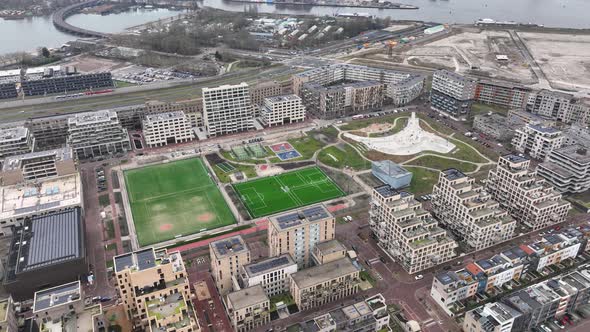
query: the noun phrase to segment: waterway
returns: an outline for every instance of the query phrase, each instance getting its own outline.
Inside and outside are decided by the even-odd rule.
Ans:
[[[264,4],[250,4],[220,0],[202,0],[200,4],[225,10],[242,11],[253,5],[262,13],[333,15],[339,13],[367,13],[380,17],[390,17],[394,19],[431,21],[442,23],[471,23],[480,18],[541,24],[552,27],[590,28],[590,20],[587,14],[590,10],[590,0],[399,0],[393,1],[411,4],[421,8],[417,10],[397,10],[341,7],[283,6]],[[23,20],[9,21],[0,19],[0,54],[21,51],[32,51],[41,46],[56,47],[77,38],[55,30],[50,17],[36,17]],[[106,16],[79,14],[67,18],[69,23],[85,28],[108,33],[119,32],[129,27],[175,15],[179,13],[168,9],[160,9],[146,10],[141,9]]]

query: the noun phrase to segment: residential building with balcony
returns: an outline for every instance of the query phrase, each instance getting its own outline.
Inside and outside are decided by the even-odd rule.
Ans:
[[[226,301],[225,300],[227,313],[235,332],[245,332],[250,331],[270,323],[270,299],[261,285],[256,285],[227,294]]]
[[[369,222],[371,229],[378,239],[378,244],[390,257],[401,265],[407,272],[412,274],[434,266],[448,260],[456,255],[455,250],[457,245],[430,215],[414,197],[410,192],[398,191],[387,185],[383,185],[373,189],[370,210],[370,218]]]
[[[488,259],[481,259],[474,262],[487,277],[485,292],[489,291],[495,287],[499,289],[505,284],[513,280],[519,280],[524,270],[524,263],[514,263],[506,259],[501,254],[497,254]]]
[[[462,327],[464,332],[512,332],[515,320],[520,317],[520,313],[503,303],[495,302],[493,303],[488,303],[482,306],[466,312]]]
[[[143,135],[147,146],[151,148],[165,146],[169,144],[174,144],[188,142],[193,140],[193,134],[190,122],[184,112],[180,111],[175,112],[159,113],[146,115],[142,123],[143,129]]]
[[[465,269],[462,269],[454,272],[452,271],[443,272],[436,275],[435,276],[432,283],[430,295],[441,308],[450,316],[454,316],[455,312],[459,307],[459,302],[475,295],[482,286],[481,282],[471,273]]]
[[[228,134],[236,133],[249,130],[254,129],[254,110],[252,105],[249,87],[247,83],[241,83],[237,85],[224,85],[213,88],[202,88],[203,100],[203,117],[205,129],[209,137],[213,137]]]
[[[114,269],[117,290],[128,319],[132,321],[135,328],[150,332],[165,331],[188,332],[201,331],[192,306],[190,291],[190,286],[185,266],[179,252],[169,252],[165,249],[157,250],[149,248],[113,257]]]
[[[455,168],[441,171],[438,183],[433,187],[432,202],[433,214],[443,224],[468,245],[476,250],[482,249],[507,240],[513,237],[517,222],[485,191],[483,187],[475,183],[475,179],[469,177]]]
[[[29,153],[34,151],[35,140],[29,129],[23,126],[18,126],[14,127],[0,127],[0,159],[3,159],[7,157]]]
[[[437,70],[433,76],[430,100],[432,109],[455,118],[466,117],[469,115],[475,94],[476,85],[476,81],[456,73],[445,70]]]
[[[319,265],[323,264],[346,257],[347,253],[347,248],[339,241],[335,239],[318,243],[313,250],[312,255],[312,260],[315,265]]]
[[[296,95],[281,95],[270,97],[264,99],[263,104],[260,108],[260,114],[263,125],[270,127],[300,122],[304,121],[306,116],[306,111],[304,106],[300,97]]]
[[[275,257],[271,257],[249,264],[242,266],[241,270],[240,281],[241,288],[246,288],[258,285],[262,286],[267,296],[272,297],[289,291],[289,276],[298,270],[297,265],[293,260],[289,254],[285,254]]]
[[[517,109],[521,110],[525,109],[530,95],[532,93],[532,89],[519,84],[508,83],[500,81],[483,80],[479,80],[476,85],[474,99],[480,103],[494,105],[498,105],[508,109]]]
[[[542,240],[520,247],[530,255],[534,255],[536,258],[534,263],[531,267],[538,272],[542,271],[546,267],[561,263],[563,261],[570,258],[575,258],[581,251],[582,245],[577,238],[573,239],[570,239],[560,233],[554,233],[556,234],[545,235]]]
[[[239,235],[212,242],[208,245],[211,259],[211,272],[217,288],[221,295],[226,295],[234,289],[234,281],[236,283],[243,267],[251,262],[250,250],[241,236]]]
[[[348,258],[344,258],[327,263],[302,270],[290,275],[290,292],[300,311],[322,306],[331,302],[337,301],[349,296],[353,295],[358,292],[360,282],[359,275],[360,269]]]
[[[497,168],[490,171],[486,184],[486,189],[501,206],[507,209],[512,216],[521,223],[535,230],[543,228],[553,224],[565,221],[568,212],[571,207],[570,203],[566,202],[556,190],[543,179],[539,178],[535,171],[530,170],[530,160],[520,156],[509,154],[499,158]]]
[[[127,130],[123,128],[118,119],[117,113],[110,110],[104,110],[102,111],[81,113],[69,118],[68,119],[68,145],[71,146],[78,159],[90,158],[107,155],[113,155],[119,153],[124,153],[131,150],[131,146]]]
[[[479,133],[484,135],[501,141],[505,141],[511,139],[514,135],[515,130],[514,125],[508,122],[506,117],[495,113],[490,115],[486,114],[481,114],[475,115],[473,122],[473,130]]]
[[[145,109],[142,116],[151,114],[175,112],[183,112],[188,120],[191,127],[203,127],[203,102],[201,98],[189,100],[172,102],[148,101],[145,104]],[[121,117],[120,112],[119,115]]]
[[[67,147],[58,149],[35,152],[14,156],[8,157],[4,160],[0,174],[1,185],[13,185],[28,181],[32,181],[69,175],[76,173],[76,164],[73,157],[73,153],[72,149]]]
[[[588,153],[589,144],[585,146],[579,145],[573,145],[554,150],[548,155],[544,162],[538,165],[537,170],[538,174],[556,188],[556,190],[562,193],[581,193],[590,190],[590,153]]]
[[[564,137],[561,131],[553,127],[547,127],[536,124],[528,124],[515,130],[512,144],[516,151],[527,154],[533,159],[544,160],[547,155],[553,150],[561,148],[563,144]]]
[[[273,257],[289,253],[300,269],[311,265],[311,255],[316,245],[321,242],[334,239],[335,235],[335,217],[322,205],[316,205],[278,215],[269,218],[268,236],[269,256]]]

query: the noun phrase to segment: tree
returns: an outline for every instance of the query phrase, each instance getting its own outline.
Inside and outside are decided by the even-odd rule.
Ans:
[[[46,58],[49,58],[50,56],[50,51],[46,48],[48,47],[43,47],[41,50],[42,56]]]

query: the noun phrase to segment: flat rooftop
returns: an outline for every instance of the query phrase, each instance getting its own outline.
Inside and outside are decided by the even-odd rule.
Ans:
[[[16,127],[8,127],[0,128],[0,144],[12,142],[18,142],[24,140],[28,135],[28,128],[21,126]]]
[[[67,147],[57,149],[35,152],[14,156],[7,157],[4,161],[2,171],[9,171],[18,169],[22,168],[22,162],[29,161],[37,159],[52,158],[56,161],[64,161],[72,159],[72,148]]]
[[[22,184],[0,187],[0,220],[14,219],[43,212],[61,209],[69,207],[76,207],[81,205],[81,196],[82,188],[79,173],[42,180],[38,182]]]
[[[243,252],[248,252],[249,250],[245,242],[242,237],[238,235],[220,240],[216,241],[210,243],[210,247],[212,248],[215,255],[218,259],[223,257],[230,256]]]
[[[283,231],[293,227],[297,227],[306,223],[310,223],[315,222],[319,220],[323,220],[327,218],[333,218],[332,214],[322,205],[315,205],[298,210],[270,217],[270,222],[279,230]]]
[[[81,125],[86,125],[95,123],[99,123],[109,121],[117,118],[117,114],[113,111],[109,110],[100,110],[102,111],[80,113],[68,118],[68,124]]]
[[[234,310],[238,310],[252,306],[261,303],[265,301],[269,301],[269,299],[261,285],[256,285],[251,287],[230,293],[227,296],[228,301],[232,306]]]
[[[162,121],[172,119],[181,119],[185,118],[185,116],[184,112],[180,111],[171,111],[173,112],[168,112],[152,114],[146,115],[146,121],[149,122]]]
[[[360,271],[352,262],[349,258],[343,258],[331,262],[299,271],[291,275],[293,281],[297,284],[300,289],[308,288],[321,283],[335,279],[339,277]]]
[[[289,266],[296,265],[292,258],[289,254],[284,254],[277,257],[272,257],[253,263],[245,265],[244,268],[249,278],[267,273],[271,271],[275,271]]]
[[[510,154],[500,157],[509,161],[509,162],[516,163],[520,163],[528,161],[529,159],[523,156],[521,156],[513,154]]]
[[[373,162],[373,165],[377,167],[384,173],[385,173],[390,176],[394,177],[398,177],[407,175],[411,173],[401,166],[389,160],[386,160],[382,161],[377,161]]]
[[[117,273],[130,268],[134,272],[146,270],[161,265],[168,264],[172,264],[174,272],[179,272],[184,270],[184,264],[179,252],[178,251],[170,252],[164,249],[158,250],[157,251],[153,248],[148,248],[114,257],[114,266]]]
[[[566,158],[577,162],[581,164],[590,164],[590,152],[588,151],[589,147],[577,144],[555,150],[554,153],[562,155]]]
[[[275,96],[264,98],[268,101],[272,103],[285,102],[290,101],[294,101],[301,100],[301,98],[299,96],[292,94],[288,95],[285,95]]]
[[[460,171],[454,168],[450,168],[450,169],[443,170],[442,172],[447,179],[451,181],[466,177],[466,175]]]
[[[80,281],[76,281],[51,288],[35,292],[34,297],[33,313],[44,311],[76,301],[81,299],[81,288]]]
[[[315,245],[316,250],[319,250],[322,254],[323,255],[328,255],[333,253],[336,252],[346,251],[347,250],[345,246],[339,241],[335,239],[327,241],[324,241],[319,243]]]
[[[36,216],[25,219],[23,225],[15,228],[10,248],[7,279],[10,280],[20,273],[32,271],[74,260],[85,258],[84,235],[84,229],[81,214],[81,208],[77,207]]]

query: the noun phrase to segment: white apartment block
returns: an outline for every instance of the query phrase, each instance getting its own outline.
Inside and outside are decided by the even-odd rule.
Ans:
[[[559,192],[566,193],[581,193],[590,189],[590,155],[588,152],[588,146],[576,145],[572,145],[560,149],[554,150],[549,154],[544,163],[538,165],[537,170],[538,174],[554,186]]]
[[[254,129],[254,113],[248,84],[242,83],[238,85],[225,85],[213,88],[202,88],[203,99],[204,125],[208,136],[212,137]]]
[[[300,97],[296,95],[283,95],[279,96],[269,97],[264,99],[264,104],[261,108],[260,112],[262,121],[265,126],[271,127],[304,121],[306,115],[304,106]]]
[[[540,160],[544,160],[547,155],[552,151],[561,147],[564,141],[564,137],[561,131],[553,127],[547,127],[536,124],[528,124],[515,130],[512,145],[516,151],[530,155],[531,158]]]
[[[289,276],[298,270],[297,265],[288,253],[277,257],[272,257],[253,263],[242,266],[242,272],[240,276],[242,289],[258,285],[262,286],[267,296],[272,297],[289,291]]]
[[[193,134],[190,122],[184,112],[180,111],[172,112],[153,114],[148,114],[142,122],[144,139],[149,148],[164,146],[170,144],[180,143],[192,141],[193,137]]]
[[[443,70],[439,70],[434,73],[432,83],[432,89],[436,90],[448,96],[461,101],[474,99],[476,85],[476,81],[451,71]]]
[[[480,185],[476,184],[474,179],[455,169],[448,169],[440,172],[439,180],[433,189],[432,200],[433,214],[455,234],[475,250],[479,250],[507,240],[513,237],[517,222],[510,216],[506,210],[500,208],[500,204],[494,200]]]
[[[527,105],[527,110],[534,114],[566,123],[577,124],[584,126],[590,125],[590,106],[586,100],[581,100],[576,98],[571,94],[548,90],[541,90],[530,95]]]
[[[535,268],[536,271],[540,272],[546,267],[558,264],[567,259],[576,257],[580,251],[581,245],[577,238],[568,238],[566,234],[562,233],[555,233],[557,234],[546,235],[539,241],[533,243],[526,246],[525,251],[530,254],[535,254],[538,258]]]
[[[170,102],[152,101],[147,101],[145,104],[145,114],[163,113],[172,112],[176,112],[180,111],[184,112],[190,123],[192,127],[203,127],[203,104],[202,99],[192,99],[194,100],[179,101],[171,103]]]
[[[108,110],[84,113],[68,118],[68,136],[67,141],[79,159],[89,158],[106,155],[110,155],[118,153],[124,153],[131,150],[130,142],[127,130],[123,128],[115,111]]]
[[[23,182],[72,174],[76,172],[76,166],[73,157],[72,148],[66,147],[65,148],[35,152],[9,157],[4,160],[0,174],[1,185],[12,185]]]
[[[535,230],[564,221],[571,207],[570,203],[566,202],[557,191],[544,180],[538,177],[536,172],[529,170],[530,160],[524,157],[513,155],[507,155],[499,158],[498,166],[489,173],[486,190],[517,220]]]
[[[438,227],[437,223],[428,212],[424,210],[419,202],[415,200],[413,194],[402,191],[398,191],[387,185],[373,188],[369,223],[373,232],[377,237],[379,246],[408,272],[412,274],[434,266],[448,260],[456,255],[455,250],[457,244],[447,235],[446,231]]]
[[[34,143],[35,141],[29,129],[23,126],[19,126],[15,127],[10,127],[0,128],[0,158],[5,158],[11,156],[28,153],[34,151]]]

